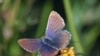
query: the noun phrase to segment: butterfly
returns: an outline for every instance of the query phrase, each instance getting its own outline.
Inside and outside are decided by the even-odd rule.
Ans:
[[[38,51],[39,55],[40,56],[55,56],[58,52],[59,50],[63,49],[68,45],[71,38],[71,34],[66,30],[63,30],[63,29],[65,25],[64,21],[60,15],[56,12],[55,11],[51,11],[51,13],[50,13],[47,25],[45,33],[45,36],[43,38],[39,39],[26,39],[28,38],[23,39],[19,39],[18,42],[21,47],[27,51],[33,53],[37,51]]]

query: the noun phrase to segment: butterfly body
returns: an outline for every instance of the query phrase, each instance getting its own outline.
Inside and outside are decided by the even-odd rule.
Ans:
[[[56,43],[52,40],[47,39],[49,38],[43,38],[42,40],[43,44],[47,45],[55,49],[59,50],[59,47],[58,49]]]
[[[47,25],[45,36],[41,39],[20,39],[18,42],[22,48],[23,48],[27,51],[29,52],[33,52],[38,51],[40,56],[55,56],[58,52],[60,50],[65,48],[68,44],[71,38],[71,34],[66,30],[61,30],[63,29],[65,25],[63,19],[62,18],[57,12],[53,11],[50,13],[50,14]]]

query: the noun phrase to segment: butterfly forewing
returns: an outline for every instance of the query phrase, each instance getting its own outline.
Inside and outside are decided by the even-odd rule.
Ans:
[[[53,11],[50,13],[50,14],[47,25],[46,32],[46,36],[52,38],[54,38],[56,34],[56,32],[61,31],[63,28],[65,24],[64,23],[63,19],[62,18],[57,12]]]
[[[40,40],[36,39],[21,39],[19,40],[18,41],[18,42],[22,48],[29,52],[34,52],[38,50],[41,46],[41,44]]]

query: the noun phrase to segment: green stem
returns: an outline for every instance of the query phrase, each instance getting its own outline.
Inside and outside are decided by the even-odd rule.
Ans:
[[[53,5],[52,4],[52,0],[47,0],[47,1],[44,5],[43,10],[41,16],[40,22],[38,26],[37,32],[35,36],[35,37],[39,37],[43,35],[44,34],[47,23],[48,18],[49,14],[52,9]]]
[[[53,7],[52,2],[52,0],[47,0],[45,4],[44,5],[43,10],[41,16],[40,22],[38,26],[37,32],[35,36],[35,37],[39,37],[43,35],[44,34],[47,23],[48,18],[49,14]],[[36,53],[31,56],[36,56],[38,54]]]
[[[63,0],[65,11],[66,15],[68,18],[68,22],[69,26],[72,36],[72,40],[76,50],[76,52],[84,54],[84,51],[81,44],[79,37],[75,28],[75,23],[74,25],[73,17],[71,9],[70,0]]]

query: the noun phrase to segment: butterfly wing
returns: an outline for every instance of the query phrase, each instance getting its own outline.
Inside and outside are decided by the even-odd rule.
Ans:
[[[29,52],[31,52],[31,53],[36,51],[41,47],[40,40],[36,39],[21,39],[19,40],[18,41],[19,45],[24,49]]]
[[[43,44],[42,45],[39,51],[39,55],[42,56],[55,56],[58,52],[58,50],[54,49],[51,47],[47,45]]]
[[[62,30],[65,25],[63,19],[62,18],[57,12],[53,11],[50,13],[50,14],[47,25],[46,31],[46,35],[47,37],[52,39],[53,38],[55,37],[56,33],[57,32]]]
[[[66,31],[62,31],[63,27],[64,29],[65,24],[63,19],[62,18],[57,12],[53,11],[50,13],[50,15],[48,21],[47,27],[46,30],[46,37],[52,41],[54,43],[52,44],[56,44],[52,46],[54,46],[58,48],[59,49],[60,48],[61,49],[65,47],[66,47],[66,44],[67,46],[71,37],[70,33]]]
[[[57,45],[55,46],[59,49],[62,49],[66,47],[68,45],[71,38],[71,35],[68,31],[64,30],[65,31],[60,31],[52,41]],[[56,40],[56,41],[55,42],[55,40]]]

